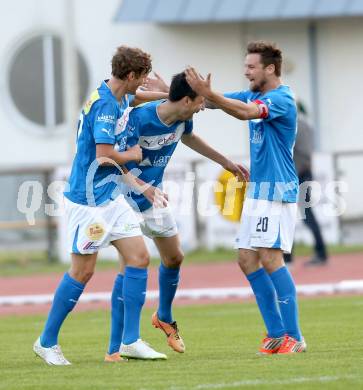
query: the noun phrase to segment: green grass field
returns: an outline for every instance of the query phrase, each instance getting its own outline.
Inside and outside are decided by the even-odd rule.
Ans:
[[[142,337],[158,350],[168,353],[168,361],[156,362],[130,361],[126,363],[107,364],[102,361],[107,343],[109,323],[108,312],[102,311],[73,314],[65,323],[60,340],[65,355],[74,365],[66,367],[50,367],[34,356],[31,349],[32,343],[41,330],[45,316],[4,317],[0,319],[0,389],[93,389],[112,389],[175,390],[288,388],[301,389],[363,389],[363,349],[362,326],[363,297],[331,297],[318,299],[306,299],[301,301],[301,320],[309,349],[308,353],[286,356],[257,356],[255,352],[261,337],[263,328],[255,303],[227,304],[200,306],[177,307],[175,311],[188,351],[183,355],[170,351],[161,333],[149,325],[151,310],[144,310],[142,328]]]
[[[56,261],[52,263],[48,261],[45,252],[2,252],[0,255],[0,276],[18,276],[38,274],[61,273],[66,271],[70,265],[60,263]],[[236,258],[236,251],[232,249],[221,248],[211,251],[204,249],[199,249],[186,254],[185,260],[187,264],[201,264],[234,261]],[[363,252],[363,245],[330,245],[327,252],[331,255],[349,253]],[[308,256],[312,255],[312,248],[305,245],[297,244],[295,247],[295,256]],[[115,262],[100,258],[97,263],[97,269],[102,270],[111,269],[115,269]],[[158,258],[151,258],[151,265],[159,265],[160,259]]]

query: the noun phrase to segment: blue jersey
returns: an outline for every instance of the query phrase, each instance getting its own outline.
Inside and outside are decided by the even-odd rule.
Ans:
[[[130,147],[138,143],[142,149],[143,159],[139,164],[131,162],[126,165],[129,170],[136,168],[141,172],[138,177],[144,181],[153,185],[160,187],[165,169],[177,145],[183,134],[190,134],[193,128],[193,124],[192,120],[182,121],[178,121],[170,125],[163,123],[159,117],[157,111],[157,107],[164,101],[154,101],[134,108],[131,112],[127,126],[128,130],[128,135],[127,142]],[[151,207],[151,203],[141,194],[131,193],[131,204],[136,207],[141,211],[143,211]]]
[[[117,101],[115,97],[106,83],[107,79],[91,94],[90,98],[83,107],[78,125],[77,144],[77,151],[74,159],[68,187],[64,194],[68,199],[75,203],[84,205],[95,206],[107,204],[112,198],[112,194],[117,184],[117,178],[120,174],[120,170],[114,166],[99,166],[96,159],[96,144],[106,144],[115,145],[120,151],[124,151],[126,147],[126,125],[129,113],[129,104],[134,95],[125,95],[122,99],[121,103]]]
[[[289,87],[281,84],[278,88],[269,91],[262,95],[260,92],[245,91],[228,93],[224,94],[225,97],[239,100],[248,103],[257,100],[261,101],[268,107],[268,116],[264,119],[254,119],[249,121],[250,139],[250,157],[251,161],[250,182],[249,190],[247,196],[255,199],[274,200],[293,203],[297,202],[298,186],[298,181],[293,160],[293,149],[295,141],[297,128],[297,116],[295,100]]]

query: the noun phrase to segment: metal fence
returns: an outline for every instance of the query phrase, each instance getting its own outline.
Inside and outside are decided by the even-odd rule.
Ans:
[[[49,183],[55,178],[56,170],[52,167],[36,167],[24,169],[7,169],[0,170],[0,252],[17,251],[44,251],[51,262],[57,257],[57,229],[58,219],[50,216],[45,211],[45,205],[52,202],[47,191]],[[343,244],[363,243],[363,182],[362,178],[363,162],[363,150],[346,152],[336,152],[332,154],[334,180],[346,183],[346,191],[340,193],[346,204],[346,211],[338,217],[339,231],[339,242]],[[41,184],[43,191],[41,202],[35,214],[34,226],[29,224],[24,214],[18,209],[18,198],[20,186],[27,181],[36,181]],[[197,159],[187,163],[179,161],[179,165],[184,167],[185,171],[192,172],[195,176],[195,183],[192,209],[194,210],[194,221],[190,221],[195,227],[196,240],[203,245],[207,221],[200,217],[197,210],[197,196],[198,188],[203,182],[203,164],[205,160]],[[30,191],[28,201],[32,195]]]
[[[45,251],[50,261],[53,261],[56,257],[56,221],[45,212],[45,204],[51,202],[47,191],[46,190],[53,177],[54,168],[48,167],[37,167],[33,168],[20,169],[16,168],[12,169],[0,170],[0,186],[1,190],[0,197],[0,251],[4,252],[19,251]],[[29,224],[24,213],[18,208],[19,190],[24,182],[36,182],[46,191],[42,191],[39,207],[34,214],[34,224]],[[24,207],[31,202],[32,192],[29,191]]]
[[[363,150],[356,150],[354,151],[345,151],[333,153],[334,177],[336,181],[341,181],[347,184],[346,191],[339,194],[344,200],[346,204],[346,210],[339,218],[339,223],[340,241],[342,244],[349,243],[363,243],[363,179]]]

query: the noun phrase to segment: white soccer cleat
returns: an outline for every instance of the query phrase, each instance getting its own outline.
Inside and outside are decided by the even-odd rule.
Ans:
[[[129,345],[121,344],[120,351],[120,356],[132,359],[157,360],[167,360],[167,355],[157,352],[141,339],[138,339],[137,341]]]
[[[37,356],[41,357],[48,365],[71,365],[71,364],[64,356],[59,345],[56,345],[49,348],[42,347],[40,343],[40,336],[35,342],[33,346],[33,350]]]

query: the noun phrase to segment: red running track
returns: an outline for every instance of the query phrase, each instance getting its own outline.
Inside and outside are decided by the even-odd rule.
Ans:
[[[296,284],[334,283],[344,280],[352,280],[363,279],[363,253],[349,254],[331,256],[327,265],[316,267],[304,267],[305,258],[297,258],[291,270]],[[188,265],[187,259],[182,268],[182,276],[179,288],[183,289],[198,288],[227,287],[247,287],[248,283],[235,262],[197,265]],[[62,275],[58,274],[50,275],[36,275],[24,277],[0,277],[0,296],[15,295],[52,294],[57,286]],[[115,263],[115,271],[100,271],[96,273],[85,289],[86,292],[104,292],[111,291],[117,267]],[[0,315],[46,313],[50,305],[42,305],[0,306]],[[104,302],[97,302],[93,303],[81,303],[77,304],[77,310],[84,310],[104,308],[109,306]],[[149,273],[148,290],[157,290],[157,268],[151,267]],[[226,302],[222,300],[199,300],[177,299],[176,304],[207,303]],[[155,305],[155,302],[151,302],[147,305]]]

